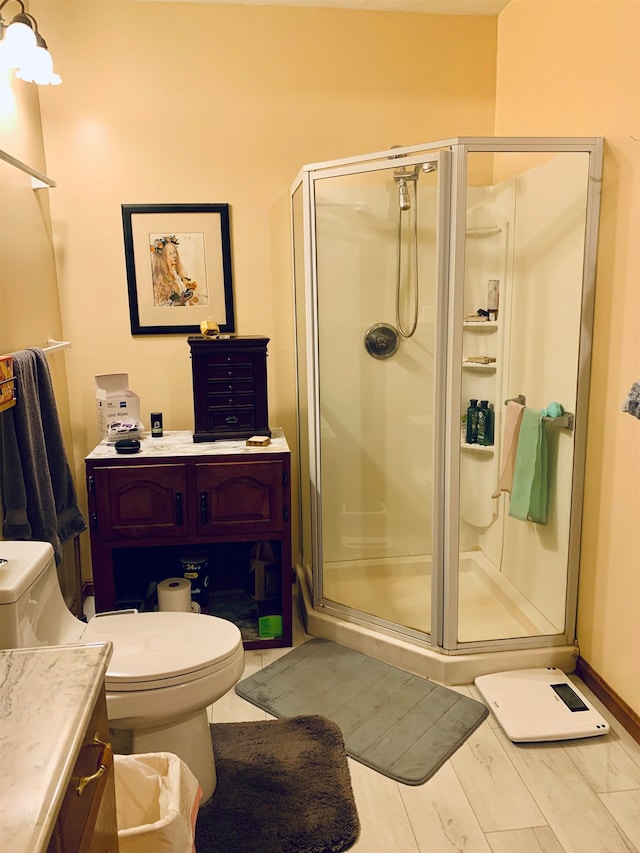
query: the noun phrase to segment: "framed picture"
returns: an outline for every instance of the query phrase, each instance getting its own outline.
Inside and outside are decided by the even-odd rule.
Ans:
[[[222,333],[235,333],[228,204],[178,204],[174,205],[122,205],[123,228],[131,329],[132,335],[155,334],[198,334],[202,320],[214,320]]]

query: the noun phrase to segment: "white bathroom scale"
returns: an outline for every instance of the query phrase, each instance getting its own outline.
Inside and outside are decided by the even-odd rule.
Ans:
[[[530,742],[551,741],[599,736],[608,733],[609,725],[569,680],[563,672],[556,668],[540,668],[498,673],[480,676],[475,679],[475,685],[507,735],[513,742]]]

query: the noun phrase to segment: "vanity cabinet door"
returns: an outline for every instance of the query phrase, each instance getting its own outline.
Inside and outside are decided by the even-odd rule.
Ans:
[[[200,535],[216,535],[223,536],[249,534],[258,540],[264,534],[282,532],[288,519],[289,507],[284,498],[285,487],[288,483],[288,470],[281,459],[265,461],[250,460],[245,463],[238,461],[196,465],[196,481],[198,501],[198,531]]]
[[[183,464],[155,464],[149,465],[107,466],[94,468],[93,475],[95,482],[89,486],[94,488],[96,512],[92,525],[100,539],[136,540],[152,537],[173,538],[178,539],[187,536],[187,467]]]

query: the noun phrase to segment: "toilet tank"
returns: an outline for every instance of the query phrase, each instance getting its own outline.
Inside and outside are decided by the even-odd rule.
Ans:
[[[55,645],[79,642],[85,627],[84,623],[74,617],[67,608],[61,592],[54,560],[53,548],[50,543],[12,540],[0,542],[0,648],[5,649]]]

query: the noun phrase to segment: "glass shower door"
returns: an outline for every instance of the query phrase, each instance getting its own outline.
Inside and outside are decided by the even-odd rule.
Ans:
[[[440,331],[446,326],[439,318],[446,307],[443,298],[442,242],[438,242],[438,229],[446,227],[446,199],[440,187],[446,163],[442,154],[415,156],[339,169],[312,176],[316,267],[314,292],[317,303],[316,349],[318,370],[317,423],[321,549],[317,596],[323,604],[423,635],[432,633],[432,566],[441,562],[440,524],[434,521],[441,510],[433,495],[440,489],[442,453],[435,452],[441,442],[443,393]]]
[[[586,324],[583,309],[588,214],[590,154],[583,151],[469,151],[466,156],[464,287],[461,324],[460,412],[463,418],[472,401],[488,403],[493,434],[486,435],[484,415],[480,419],[483,432],[461,437],[459,456],[458,574],[450,580],[457,604],[457,632],[451,630],[448,648],[476,642],[521,640],[563,634],[570,620],[566,617],[569,585],[572,505],[575,512],[574,478],[575,434],[574,428],[583,333]],[[557,402],[569,416],[541,421],[538,414]]]

